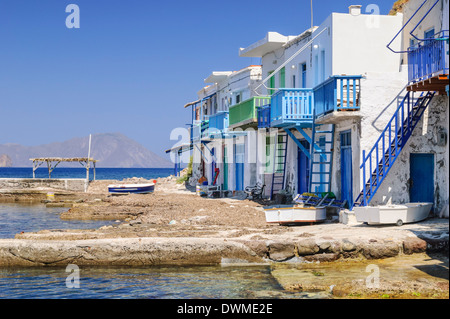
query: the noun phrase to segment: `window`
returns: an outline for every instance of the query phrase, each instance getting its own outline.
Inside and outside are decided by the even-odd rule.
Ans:
[[[347,132],[342,132],[340,135],[341,139],[340,143],[341,147],[350,147],[351,145],[351,131],[345,131]]]
[[[410,38],[409,45],[410,48],[415,48],[417,45],[417,40],[414,38]]]
[[[239,94],[235,96],[237,97],[234,99],[236,99],[235,102],[236,100],[235,104],[241,103],[240,102],[240,95]]]
[[[424,38],[426,39],[430,39],[434,38],[435,33],[435,29],[433,28],[430,29],[424,32]]]
[[[292,75],[292,88],[295,88],[296,86],[296,76],[294,75]]]

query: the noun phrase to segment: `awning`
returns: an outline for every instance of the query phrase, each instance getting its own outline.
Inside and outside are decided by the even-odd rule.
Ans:
[[[176,152],[182,152],[192,150],[193,146],[192,144],[183,144],[172,148],[165,151],[165,153]]]
[[[216,92],[212,94],[201,99],[188,103],[184,105],[184,108],[188,108],[187,107],[195,105],[208,100],[210,99],[218,93]]]

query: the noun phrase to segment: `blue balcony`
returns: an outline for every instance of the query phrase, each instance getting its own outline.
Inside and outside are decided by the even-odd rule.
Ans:
[[[211,137],[212,136],[216,136],[225,134],[228,130],[229,120],[229,113],[224,111],[221,111],[213,115],[209,116],[209,124],[208,131],[206,131],[206,134]]]
[[[414,46],[409,48],[407,52],[408,58],[408,79],[411,84],[408,90],[413,91],[437,91],[444,93],[445,88],[449,83],[448,76],[449,72],[448,57],[449,44],[448,46],[449,32],[447,31],[441,31],[429,39],[425,39]]]
[[[274,127],[307,126],[311,125],[313,120],[314,98],[313,89],[280,89],[272,95],[270,110],[270,126]]]
[[[191,128],[191,137],[192,141],[200,141],[200,139],[204,136],[207,131],[209,127],[209,122],[208,120],[204,121],[199,121],[195,120]]]
[[[328,79],[314,88],[315,115],[318,116],[332,112],[345,111],[359,111],[361,102],[360,100],[361,92],[361,88],[360,81],[363,76],[333,76]]]

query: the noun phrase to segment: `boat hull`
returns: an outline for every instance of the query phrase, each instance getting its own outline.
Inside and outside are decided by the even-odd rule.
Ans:
[[[326,207],[298,207],[291,205],[276,205],[272,206],[264,207],[265,214],[267,223],[289,224],[302,223],[311,223],[323,221],[326,219]]]
[[[152,193],[154,192],[155,184],[124,184],[122,185],[109,185],[108,188],[109,193],[116,194],[143,194]]]
[[[394,224],[401,225],[405,223],[411,223],[421,221],[427,218],[431,210],[433,203],[407,203],[403,205],[390,205],[374,207],[355,207],[354,209],[356,218],[358,222],[364,222],[370,225],[387,224]]]

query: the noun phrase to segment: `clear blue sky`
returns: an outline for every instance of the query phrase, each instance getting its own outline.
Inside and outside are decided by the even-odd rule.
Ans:
[[[168,140],[171,130],[189,123],[191,113],[182,106],[197,98],[196,94],[204,85],[203,80],[213,71],[237,70],[251,64],[259,63],[258,59],[238,57],[238,47],[245,47],[263,38],[268,31],[276,31],[285,35],[297,35],[310,26],[310,0],[285,1],[223,0],[160,1],[146,0],[0,0],[0,144],[17,143],[25,145],[37,145],[60,141],[93,133],[121,132],[160,155],[176,142]],[[328,0],[314,0],[314,24],[318,25],[332,12],[348,12],[348,5],[361,3],[363,12],[368,4],[374,3],[379,6],[382,14],[387,14],[395,0],[366,1]],[[80,7],[80,29],[66,29],[66,6],[72,3]]]

